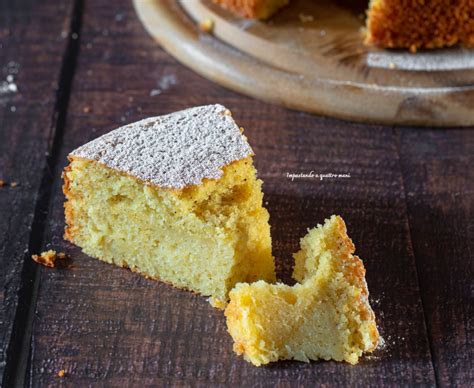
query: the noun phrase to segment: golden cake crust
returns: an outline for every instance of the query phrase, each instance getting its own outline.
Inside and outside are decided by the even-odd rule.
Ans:
[[[70,180],[68,177],[67,172],[71,171],[71,166],[69,163],[64,169],[62,174],[63,182],[64,182],[62,188],[64,194],[67,200],[64,202],[65,218],[65,224],[66,224],[65,228],[64,239],[68,241],[73,242],[73,234],[72,232],[74,228],[74,221],[73,223],[74,218],[72,213],[72,209],[70,201],[74,196],[70,189]]]

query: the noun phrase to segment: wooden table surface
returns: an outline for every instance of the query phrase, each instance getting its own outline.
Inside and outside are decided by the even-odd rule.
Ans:
[[[175,61],[148,36],[137,19],[130,0],[103,1],[81,0],[23,0],[0,2],[0,86],[10,73],[18,90],[0,88],[0,179],[19,185],[0,187],[0,369],[3,385],[132,386],[238,386],[344,386],[472,386],[474,382],[473,348],[474,158],[474,128],[431,129],[357,124],[293,111],[266,104],[229,91],[198,76]],[[234,354],[222,312],[212,308],[205,299],[89,258],[62,238],[64,223],[60,174],[70,150],[124,123],[193,106],[219,102],[229,107],[245,130],[256,154],[255,163],[264,184],[265,199],[271,216],[274,252],[280,277],[287,280],[292,264],[291,255],[305,231],[333,213],[342,215],[366,267],[369,290],[386,347],[354,366],[332,362],[281,362],[257,369]],[[71,269],[49,269],[34,264],[30,255],[49,248],[67,252],[72,258]],[[317,173],[349,173],[351,178],[327,180],[288,180],[286,173],[313,171]],[[63,379],[56,375],[62,368],[67,373]]]

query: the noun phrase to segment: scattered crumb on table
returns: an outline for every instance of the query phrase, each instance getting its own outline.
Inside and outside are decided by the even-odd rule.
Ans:
[[[303,23],[311,22],[314,21],[314,17],[312,15],[300,13],[298,16],[299,16],[299,20]]]
[[[43,265],[47,267],[54,268],[56,265],[56,260],[63,260],[67,258],[67,255],[63,252],[58,253],[54,250],[43,251],[40,255],[32,255],[32,259],[36,262]]]
[[[204,20],[199,24],[199,28],[202,29],[200,30],[206,33],[211,33],[213,29],[214,25],[214,23],[212,19],[208,18]]]
[[[10,183],[2,179],[0,179],[0,187],[10,186],[10,187],[14,188],[18,186],[19,184],[18,182],[14,181],[10,182]]]

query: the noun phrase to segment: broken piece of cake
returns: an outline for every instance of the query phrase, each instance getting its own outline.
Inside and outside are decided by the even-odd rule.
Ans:
[[[323,226],[319,225],[308,233],[301,241],[301,250],[294,255],[295,261],[293,276],[299,283],[293,286],[281,284],[269,284],[265,281],[238,284],[230,293],[230,301],[225,311],[228,329],[234,341],[234,351],[238,354],[243,354],[245,359],[257,366],[283,359],[292,359],[303,361],[322,359],[328,360],[345,361],[351,364],[356,364],[363,353],[373,351],[378,345],[379,337],[374,314],[368,300],[368,291],[365,279],[365,270],[361,259],[353,255],[355,248],[346,231],[346,225],[340,216],[332,216]]]
[[[81,247],[84,252],[95,258],[127,268],[152,278],[211,297],[216,305],[225,305],[229,291],[237,282],[252,282],[261,279],[271,283],[275,281],[268,212],[262,205],[263,196],[252,160],[253,152],[241,130],[234,121],[229,110],[220,104],[192,108],[164,116],[149,118],[120,128],[98,138],[70,153],[68,165],[63,173],[64,183],[66,225],[65,238]]]

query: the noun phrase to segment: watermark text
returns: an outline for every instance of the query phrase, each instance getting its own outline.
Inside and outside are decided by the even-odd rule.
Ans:
[[[317,173],[314,171],[310,171],[308,172],[287,172],[286,177],[292,181],[302,179],[317,179],[321,181],[327,179],[342,179],[351,178],[350,173]]]

